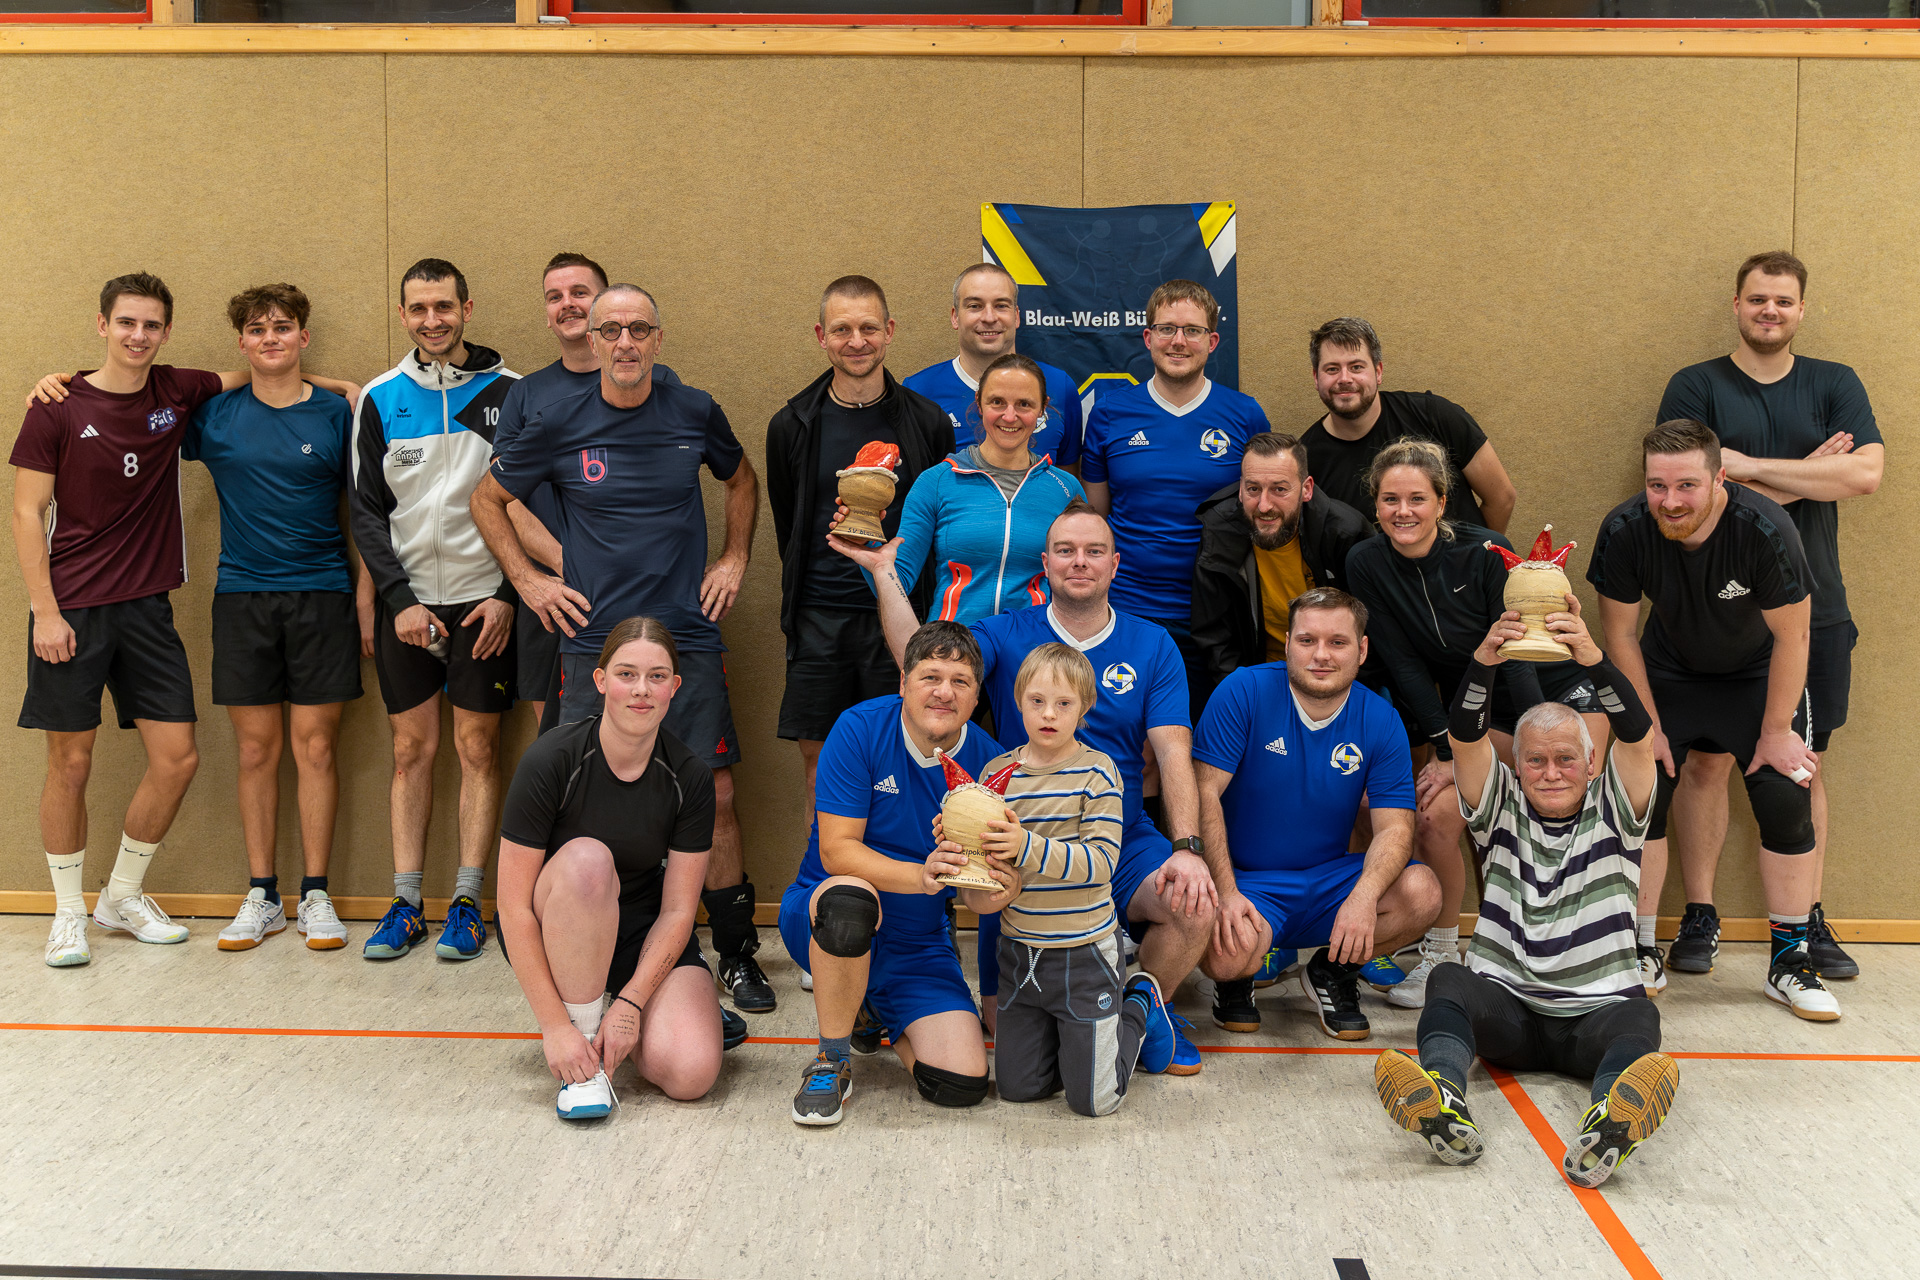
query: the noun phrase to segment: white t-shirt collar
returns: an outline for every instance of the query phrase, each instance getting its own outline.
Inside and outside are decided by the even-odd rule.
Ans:
[[[1176,407],[1162,397],[1157,388],[1157,375],[1146,383],[1149,395],[1162,410],[1175,417],[1183,417],[1199,409],[1206,401],[1214,384],[1203,376],[1201,391],[1196,397],[1184,405]]]
[[[957,356],[950,363],[953,371],[959,380],[970,390],[978,392],[978,382],[969,376]]]
[[[1297,712],[1303,724],[1311,731],[1319,731],[1331,724],[1338,716],[1351,696],[1351,687],[1338,707],[1323,720],[1316,721],[1306,712],[1290,682],[1288,688],[1289,695],[1293,700]]]
[[[1106,626],[1092,637],[1084,641],[1078,639],[1071,635],[1058,621],[1053,603],[1049,602],[1046,608],[1046,616],[1048,623],[1062,642],[1084,653],[1098,646],[1111,636],[1117,623],[1117,613],[1109,604],[1109,617]]]
[[[908,730],[905,713],[903,705],[900,727],[903,741],[907,750],[918,766],[922,768],[930,768],[939,765],[938,756],[921,754]],[[945,752],[950,758],[956,758],[966,744],[970,724],[963,726],[962,733],[952,748]]]

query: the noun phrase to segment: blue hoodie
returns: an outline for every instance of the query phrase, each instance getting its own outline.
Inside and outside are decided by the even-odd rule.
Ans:
[[[931,553],[935,562],[936,594],[930,617],[967,623],[982,617],[1045,603],[1048,597],[1041,557],[1051,523],[1073,498],[1084,498],[1084,490],[1074,475],[1031,453],[1026,477],[1009,501],[992,476],[978,467],[976,450],[967,447],[919,475],[905,500],[898,528],[903,543],[895,563],[902,587],[910,594]]]

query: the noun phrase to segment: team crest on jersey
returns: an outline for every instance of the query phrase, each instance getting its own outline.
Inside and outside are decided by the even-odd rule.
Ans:
[[[1337,745],[1332,750],[1330,762],[1334,769],[1344,775],[1351,775],[1359,769],[1364,759],[1363,753],[1356,744],[1345,742]]]
[[[603,448],[581,449],[580,456],[582,478],[588,483],[599,483],[607,476],[607,450]]]
[[[1109,691],[1118,694],[1124,694],[1131,691],[1137,681],[1137,674],[1134,668],[1129,664],[1123,662],[1109,665],[1103,673],[1101,683]]]
[[[1224,458],[1230,447],[1231,441],[1227,434],[1221,430],[1216,428],[1207,430],[1200,438],[1200,450],[1211,458]]]
[[[149,433],[162,433],[172,428],[177,422],[175,411],[170,407],[157,410],[149,415],[147,421]]]

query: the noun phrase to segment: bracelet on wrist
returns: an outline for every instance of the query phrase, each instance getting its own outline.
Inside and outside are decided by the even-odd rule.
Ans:
[[[614,1001],[623,1002],[628,1004],[638,1012],[644,1013],[642,1006],[621,994],[616,994],[613,998]]]

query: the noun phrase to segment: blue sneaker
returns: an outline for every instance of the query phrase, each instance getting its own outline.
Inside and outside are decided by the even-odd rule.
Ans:
[[[1263,989],[1279,983],[1283,974],[1297,963],[1297,950],[1272,947],[1266,954],[1262,966],[1253,979],[1254,988]]]
[[[1175,1055],[1175,1043],[1179,1035],[1153,976],[1143,972],[1129,977],[1123,991],[1123,998],[1146,1004],[1147,1017],[1138,1060],[1139,1069],[1154,1074],[1166,1073]]]
[[[477,903],[470,897],[464,895],[454,899],[449,907],[443,931],[435,949],[439,957],[452,960],[469,960],[479,955],[486,941],[486,929]]]
[[[1366,982],[1377,991],[1385,991],[1405,980],[1407,973],[1398,966],[1389,956],[1377,956],[1364,965],[1359,974],[1360,979]]]
[[[372,960],[387,960],[405,956],[415,946],[425,942],[429,932],[421,909],[396,896],[374,932],[363,947],[363,957]]]
[[[1197,1074],[1202,1070],[1202,1061],[1198,1050],[1185,1035],[1183,1031],[1192,1029],[1193,1024],[1183,1017],[1175,1015],[1173,1021],[1175,1026],[1174,1049],[1170,1063],[1166,1069],[1166,1074],[1178,1076],[1189,1076]]]

